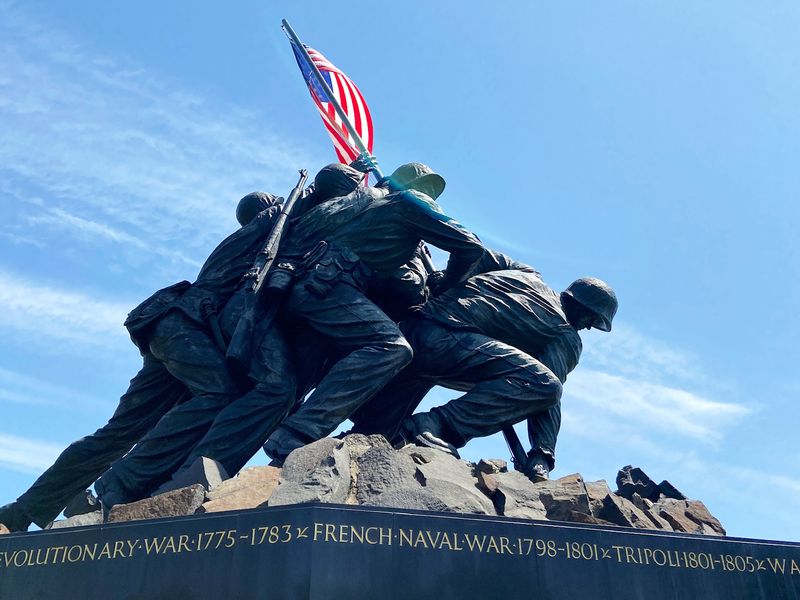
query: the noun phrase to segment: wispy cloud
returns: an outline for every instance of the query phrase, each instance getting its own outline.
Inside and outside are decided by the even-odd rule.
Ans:
[[[9,273],[0,271],[0,327],[20,331],[32,332],[57,340],[96,345],[109,345],[120,341],[126,334],[122,324],[128,311],[133,303],[126,305],[98,300],[81,293],[34,283]]]
[[[155,265],[163,261],[164,249],[180,248],[190,263],[202,262],[205,253],[234,226],[233,208],[237,199],[254,188],[280,192],[291,187],[298,166],[312,166],[324,159],[311,156],[302,146],[280,134],[265,115],[249,113],[234,106],[221,106],[159,80],[140,66],[97,55],[89,49],[26,18],[24,5],[0,3],[0,59],[4,73],[0,78],[0,179],[0,196],[16,199],[30,197],[33,192],[46,199],[51,211],[21,222],[31,227],[58,227],[82,240],[91,237],[132,249],[138,255],[152,253]],[[5,231],[5,238],[26,239],[26,231]]]
[[[613,332],[609,334],[593,331],[583,334],[586,341],[582,364],[588,364],[597,369],[655,383],[676,382],[686,382],[705,385],[710,382],[698,366],[701,362],[697,356],[683,348],[674,348],[659,340],[646,336],[624,323],[615,323]]]
[[[71,411],[77,408],[95,411],[99,407],[106,408],[106,403],[77,392],[72,389],[50,383],[39,378],[26,375],[6,369],[0,367],[0,402],[8,402],[25,405],[69,408]]]
[[[37,439],[21,437],[0,433],[0,466],[10,469],[26,473],[38,474],[44,469],[50,466],[63,448],[50,442]]]
[[[751,411],[742,405],[712,400],[694,392],[585,368],[576,371],[569,379],[565,393],[568,410],[589,413],[592,430],[598,428],[598,420],[610,419],[618,426],[625,425],[640,431],[644,429],[652,433],[690,437],[703,442],[718,442],[727,428],[736,423]]]
[[[618,324],[610,334],[589,335],[585,341],[586,349],[580,365],[569,377],[565,390],[566,412],[579,413],[580,417],[565,420],[565,424],[576,432],[595,437],[604,429],[614,430],[616,439],[630,439],[646,430],[651,441],[665,435],[687,437],[706,443],[719,443],[724,437],[725,433],[752,412],[754,408],[731,401],[715,398],[725,387],[703,373],[699,358],[683,349],[670,347],[660,341],[650,338],[623,324]]]
[[[186,256],[180,248],[157,246],[147,242],[140,238],[105,224],[72,214],[60,208],[45,208],[27,218],[28,225],[35,226],[44,225],[56,230],[65,231],[78,238],[90,243],[98,239],[118,243],[139,251],[150,252],[168,260],[183,262],[197,269],[202,265],[201,261]]]

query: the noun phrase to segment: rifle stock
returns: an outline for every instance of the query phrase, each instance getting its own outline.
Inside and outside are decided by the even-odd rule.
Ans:
[[[296,202],[303,190],[308,175],[306,169],[301,169],[299,181],[290,194],[279,215],[262,250],[258,253],[254,265],[245,275],[245,308],[238,321],[226,353],[226,363],[230,371],[241,378],[248,374],[257,329],[265,330],[272,318],[276,312],[278,298],[263,298],[263,289],[288,227],[288,219]],[[270,305],[266,311],[260,311],[260,307],[264,305],[268,300]],[[261,322],[256,322],[261,317]]]

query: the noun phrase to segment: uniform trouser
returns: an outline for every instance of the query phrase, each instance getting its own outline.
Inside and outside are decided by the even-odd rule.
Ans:
[[[224,354],[215,344],[206,330],[179,311],[174,310],[167,313],[154,327],[149,340],[150,351],[176,379],[184,383],[193,396],[169,411],[143,439],[124,457],[113,464],[111,469],[100,478],[105,488],[121,490],[129,500],[144,497],[169,478],[177,468],[181,466],[195,445],[202,439],[219,413],[242,394],[225,366]]]
[[[463,446],[472,438],[493,434],[508,426],[527,418],[532,447],[553,455],[560,422],[560,407],[561,383],[549,369],[537,360],[513,347],[478,333],[449,328],[430,320],[416,319],[403,328],[414,350],[414,359],[411,365],[354,416],[355,431],[363,433],[381,433],[390,439],[398,432],[400,421],[411,415],[431,386],[439,385],[468,393],[430,411],[429,416],[440,426],[436,433],[457,447]]]
[[[273,323],[264,336],[253,357],[250,376],[256,381],[255,388],[227,405],[216,415],[207,432],[195,445],[179,470],[188,468],[197,459],[204,456],[218,461],[231,476],[240,470],[244,465],[259,449],[273,430],[288,413],[296,400],[296,382],[285,338],[279,324]]]
[[[143,367],[131,381],[128,390],[120,399],[118,407],[108,423],[90,435],[80,439],[68,446],[55,461],[18,500],[20,507],[38,526],[43,527],[57,516],[69,500],[92,484],[113,462],[121,457],[175,405],[190,396],[187,388],[169,373],[163,365],[148,353],[144,355]]]
[[[271,457],[283,459],[294,449],[327,436],[355,410],[369,400],[412,359],[412,351],[397,325],[359,290],[344,282],[334,283],[328,293],[322,296],[305,287],[301,281],[292,289],[287,306],[292,316],[302,320],[329,342],[339,358],[307,399],[294,414],[287,418],[270,437],[264,449]]]

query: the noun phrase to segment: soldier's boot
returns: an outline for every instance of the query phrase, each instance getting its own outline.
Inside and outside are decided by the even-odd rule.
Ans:
[[[543,452],[537,449],[530,451],[523,469],[523,473],[532,481],[536,483],[549,480],[549,475],[551,468],[551,459]]]
[[[460,458],[457,448],[446,440],[443,428],[435,416],[427,412],[415,414],[403,421],[400,430],[400,434],[406,442],[420,446],[432,448],[447,453],[456,458]]]
[[[32,519],[25,512],[18,502],[13,502],[0,507],[0,524],[3,524],[11,532],[25,532],[32,523]]]
[[[95,482],[94,487],[101,505],[103,516],[103,521],[106,522],[111,509],[118,504],[125,504],[135,500],[124,488],[112,471],[107,471],[102,477]]]
[[[267,441],[263,446],[264,453],[272,459],[271,466],[282,466],[290,453],[296,449],[304,446],[307,443],[291,430],[284,426],[280,426],[272,433]]]

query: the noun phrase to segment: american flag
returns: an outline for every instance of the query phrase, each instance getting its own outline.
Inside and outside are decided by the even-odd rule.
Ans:
[[[373,144],[373,125],[369,109],[359,89],[346,75],[317,51],[304,44],[306,50],[328,84],[333,94],[366,147],[372,154]],[[357,158],[361,152],[351,136],[347,132],[323,88],[316,79],[298,47],[291,41],[295,57],[325,126],[333,142],[338,159],[343,163],[348,164]]]

